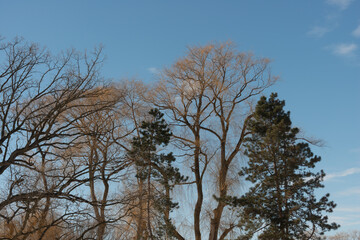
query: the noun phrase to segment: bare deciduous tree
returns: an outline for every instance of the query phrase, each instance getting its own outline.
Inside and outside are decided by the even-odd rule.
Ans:
[[[213,208],[210,214],[209,239],[213,240],[219,238],[223,239],[236,226],[232,224],[225,227],[222,233],[218,233],[226,204],[223,200],[229,193],[230,186],[229,171],[232,165],[239,157],[246,132],[247,122],[251,115],[251,100],[273,84],[276,78],[271,76],[269,69],[269,60],[264,58],[256,58],[251,54],[237,52],[231,43],[213,44],[202,47],[189,48],[187,55],[179,60],[171,67],[166,69],[161,73],[160,82],[154,93],[150,98],[153,103],[167,114],[172,121],[174,136],[177,140],[177,146],[181,146],[191,163],[190,167],[195,185],[197,195],[194,207],[194,218],[193,222],[195,239],[200,240],[202,232],[201,218],[203,210],[204,196],[215,196],[217,201],[210,204]],[[209,179],[214,176],[217,185],[216,191],[204,192],[204,179]],[[216,169],[209,177],[209,168]]]
[[[356,230],[352,230],[354,231],[346,232],[340,232],[332,236],[325,237],[324,239],[331,240],[360,240],[360,231]]]
[[[73,110],[94,104],[83,100],[97,96],[104,89],[100,86],[95,88],[99,81],[99,67],[102,61],[100,48],[89,54],[81,54],[74,51],[69,51],[57,57],[53,56],[44,49],[40,49],[36,44],[29,44],[18,39],[1,45],[0,50],[2,63],[0,68],[0,179],[5,182],[7,178],[9,184],[1,188],[0,203],[0,217],[8,223],[18,218],[18,225],[11,234],[15,236],[34,234],[40,229],[46,229],[41,236],[53,226],[61,227],[60,222],[66,222],[67,211],[62,211],[60,216],[48,217],[50,212],[54,213],[51,199],[86,202],[90,202],[75,195],[74,189],[84,183],[75,181],[86,171],[64,158],[68,149],[77,147],[79,137],[85,135],[73,124],[102,109],[108,108],[114,103],[107,101],[97,101],[97,108],[91,108],[76,115],[71,114]],[[43,219],[36,222],[36,226],[29,227],[33,219]],[[66,208],[67,204],[61,207]]]
[[[125,203],[128,204],[128,196],[118,194],[119,184],[123,182],[124,178],[129,178],[127,169],[133,164],[126,157],[126,149],[134,130],[133,123],[131,127],[126,123],[132,118],[124,115],[124,110],[128,106],[123,106],[127,91],[111,86],[96,97],[87,100],[91,105],[91,109],[99,107],[97,102],[114,102],[113,108],[100,109],[92,114],[78,120],[76,123],[77,128],[81,130],[83,136],[81,140],[81,152],[79,161],[83,163],[88,168],[87,173],[87,180],[89,188],[91,202],[91,206],[93,210],[96,228],[96,239],[101,240],[107,235],[106,228],[108,224],[116,224],[122,217],[127,216],[127,210],[123,211],[120,209],[126,209]],[[74,116],[81,115],[81,113],[89,111],[89,107],[84,108],[79,108],[74,111]]]

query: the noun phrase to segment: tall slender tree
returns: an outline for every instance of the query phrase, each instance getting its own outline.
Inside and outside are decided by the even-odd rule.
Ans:
[[[250,53],[239,52],[231,42],[225,42],[193,47],[189,48],[186,55],[178,60],[170,67],[163,70],[159,76],[159,84],[149,96],[151,102],[165,113],[172,127],[178,150],[183,153],[183,159],[186,163],[183,170],[188,172],[190,176],[190,189],[195,192],[195,197],[189,199],[193,212],[193,219],[189,224],[194,232],[186,231],[187,236],[192,236],[196,240],[202,240],[206,234],[209,240],[223,240],[237,228],[233,221],[229,219],[232,209],[223,201],[216,201],[234,193],[239,186],[234,184],[237,180],[237,175],[232,173],[239,163],[243,144],[246,134],[248,120],[251,113],[251,103],[255,96],[260,94],[278,79],[271,74],[268,58],[258,58]],[[208,187],[212,182],[214,187]]]
[[[163,114],[157,109],[152,109],[149,113],[153,119],[146,121],[141,124],[140,137],[135,137],[133,141],[133,147],[129,154],[130,158],[134,160],[136,165],[139,169],[137,177],[144,180],[147,186],[146,193],[147,227],[146,231],[138,233],[143,236],[137,236],[138,239],[169,239],[174,237],[177,239],[184,239],[175,229],[171,222],[170,213],[177,205],[172,200],[170,195],[174,185],[186,181],[186,178],[180,173],[179,169],[173,166],[175,159],[172,152],[166,154],[157,152],[159,146],[166,146],[169,142],[172,134],[168,126],[163,118]]]
[[[249,123],[251,135],[247,140],[245,153],[249,159],[248,166],[243,168],[240,174],[245,176],[253,185],[246,194],[235,202],[243,206],[245,214],[251,219],[261,221],[262,230],[259,239],[311,239],[317,230],[321,235],[326,231],[340,227],[335,223],[328,223],[328,218],[323,212],[332,212],[336,204],[328,199],[329,193],[317,200],[314,191],[319,188],[324,188],[322,181],[325,175],[324,171],[316,172],[311,171],[322,158],[313,154],[308,144],[298,138],[299,129],[291,126],[290,113],[283,110],[286,101],[277,100],[277,93],[272,93],[269,99],[262,97],[257,105],[253,118]],[[252,223],[252,226],[260,226]]]

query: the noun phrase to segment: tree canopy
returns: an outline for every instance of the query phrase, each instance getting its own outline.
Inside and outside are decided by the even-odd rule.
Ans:
[[[338,228],[337,224],[328,222],[328,217],[323,212],[331,212],[336,205],[328,199],[329,193],[317,200],[315,190],[323,187],[322,182],[325,175],[324,171],[314,172],[313,168],[322,158],[313,154],[308,144],[298,137],[299,129],[291,126],[290,113],[284,111],[285,101],[277,100],[277,94],[273,93],[269,98],[261,97],[256,107],[253,117],[248,124],[252,135],[246,139],[245,154],[249,158],[248,165],[241,170],[240,174],[253,184],[246,194],[235,202],[241,205],[246,216],[251,220],[259,222],[248,226],[262,228],[258,239],[311,239],[316,232],[322,234],[326,231]]]
[[[308,143],[298,138],[299,128],[292,127],[289,112],[284,112],[284,101],[278,100],[276,94],[261,98],[254,111],[253,103],[278,79],[270,72],[270,61],[236,49],[233,43],[228,42],[189,47],[184,57],[159,72],[157,81],[148,86],[138,80],[109,81],[101,78],[102,48],[95,48],[92,53],[72,50],[55,56],[46,49],[19,39],[0,45],[0,239],[50,239],[69,240],[94,239],[98,240],[113,239],[195,239],[224,240],[229,238],[258,236],[263,239],[306,239],[317,233],[337,228],[336,223],[329,223],[325,212],[331,212],[335,205],[326,195],[318,200],[315,196],[315,190],[324,186],[320,183],[326,174],[312,171],[321,158],[313,154]],[[242,168],[244,153],[249,162],[241,172],[253,185],[245,195],[238,195],[246,181],[237,173]]]

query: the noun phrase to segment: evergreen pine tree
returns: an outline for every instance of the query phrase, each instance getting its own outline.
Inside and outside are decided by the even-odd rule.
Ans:
[[[137,177],[147,182],[148,187],[147,192],[147,202],[148,220],[147,234],[150,239],[164,239],[168,239],[177,234],[174,227],[171,222],[170,212],[179,205],[171,200],[170,193],[176,184],[183,182],[187,180],[173,164],[176,160],[172,152],[166,154],[162,152],[158,153],[158,146],[164,147],[168,145],[172,134],[167,124],[163,118],[163,114],[157,109],[152,109],[149,113],[152,117],[150,121],[146,121],[142,122],[140,133],[140,137],[134,137],[132,144],[132,149],[129,153],[129,158],[134,159],[138,170]],[[158,213],[151,217],[151,210],[154,210]],[[155,218],[157,223],[152,225],[151,221]]]
[[[248,218],[247,227],[257,226],[260,230],[259,239],[313,239],[315,231],[322,234],[326,231],[340,227],[335,223],[328,223],[328,218],[324,213],[332,211],[336,204],[328,199],[329,193],[317,200],[314,190],[325,187],[321,183],[325,175],[323,171],[314,173],[312,170],[321,158],[313,154],[308,144],[297,137],[299,129],[291,126],[290,113],[283,110],[285,102],[277,99],[277,93],[272,93],[269,99],[262,97],[258,103],[253,118],[249,123],[250,136],[247,140],[245,155],[249,158],[248,166],[243,168],[240,174],[253,184],[247,193],[241,199],[233,199],[233,203],[243,207],[243,214]]]

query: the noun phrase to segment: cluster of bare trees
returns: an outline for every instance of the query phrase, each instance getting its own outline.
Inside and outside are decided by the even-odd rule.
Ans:
[[[205,239],[215,240],[238,236],[242,221],[238,210],[228,205],[224,199],[230,195],[240,195],[243,185],[237,173],[242,161],[243,143],[248,134],[247,125],[252,115],[253,103],[262,92],[276,81],[269,71],[269,59],[255,57],[251,54],[238,52],[231,43],[216,44],[190,48],[185,56],[161,72],[156,86],[148,87],[138,81],[125,81],[117,83],[108,83],[102,80],[99,71],[102,61],[101,49],[96,49],[90,54],[71,51],[55,56],[35,45],[17,39],[1,45],[0,94],[0,239]],[[139,167],[131,155],[133,139],[140,139],[142,123],[153,119],[148,113],[151,108],[159,108],[173,134],[165,150],[174,152],[176,159],[174,164],[187,179],[170,187],[165,183],[167,198],[179,204],[171,210],[168,207],[167,214],[160,214],[155,202],[147,202],[152,191],[157,191],[161,184],[154,181],[150,185],[140,176],[144,168]],[[152,233],[158,232],[161,227],[164,234],[156,236]],[[157,151],[165,151],[160,147]]]
[[[124,84],[120,90],[115,86],[105,86],[99,75],[99,68],[102,62],[101,48],[89,54],[82,54],[72,51],[55,56],[33,44],[17,39],[1,45],[0,102],[0,152],[1,156],[0,169],[1,188],[0,199],[0,239],[83,239],[88,238],[101,239],[116,233],[121,224],[119,220],[124,218],[129,210],[122,207],[130,202],[127,195],[119,191],[125,175],[131,175],[129,168],[130,163],[125,157],[126,145],[135,129],[133,120],[139,117],[136,109],[137,99],[130,96],[137,94],[135,83]],[[116,227],[109,226],[116,223]]]
[[[356,230],[348,232],[340,232],[334,235],[330,236],[324,239],[333,240],[360,240],[360,231]]]

